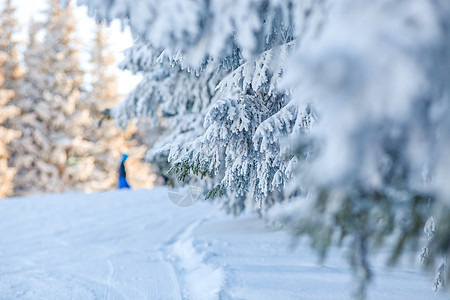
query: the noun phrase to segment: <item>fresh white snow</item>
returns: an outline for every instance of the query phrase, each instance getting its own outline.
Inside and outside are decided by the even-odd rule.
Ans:
[[[289,248],[291,239],[284,231],[267,229],[263,221],[252,215],[235,218],[226,215],[211,204],[199,203],[187,208],[176,207],[169,201],[165,187],[151,190],[123,191],[112,191],[93,194],[71,194],[49,195],[5,199],[0,201],[0,299],[239,299],[349,299],[352,291],[352,281],[351,272],[345,261],[344,251],[333,250],[324,264],[318,264],[316,256],[303,241],[295,248]],[[375,279],[369,290],[369,299],[447,299],[443,293],[434,293],[431,289],[431,279],[415,267],[388,269],[380,263],[375,266]]]

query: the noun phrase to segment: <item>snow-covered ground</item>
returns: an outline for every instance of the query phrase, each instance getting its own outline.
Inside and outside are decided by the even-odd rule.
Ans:
[[[335,250],[324,264],[318,265],[316,255],[302,243],[294,249],[289,248],[290,238],[285,232],[267,229],[261,220],[253,216],[235,218],[226,215],[208,203],[199,203],[187,208],[176,207],[169,200],[164,187],[151,190],[125,191],[113,191],[94,194],[66,194],[4,199],[0,201],[0,299],[183,299],[349,299],[352,291],[351,273],[344,260],[344,252]],[[369,299],[447,299],[444,294],[431,291],[431,279],[412,266],[390,270],[379,264],[375,269],[375,280],[369,290]]]

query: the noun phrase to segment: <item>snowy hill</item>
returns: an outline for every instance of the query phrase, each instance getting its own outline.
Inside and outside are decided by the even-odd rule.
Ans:
[[[125,191],[113,191],[94,194],[64,194],[5,199],[0,201],[0,299],[259,299],[349,299],[351,294],[351,273],[344,260],[344,252],[334,250],[324,265],[318,265],[316,256],[302,243],[293,250],[289,248],[290,237],[283,232],[266,229],[262,221],[253,216],[244,216],[236,219],[226,215],[207,203],[199,203],[187,208],[176,207],[168,200],[166,188],[159,188],[151,190]],[[444,295],[431,291],[431,280],[417,269],[412,267],[389,270],[381,266],[375,269],[375,280],[369,290],[369,299],[445,299]]]

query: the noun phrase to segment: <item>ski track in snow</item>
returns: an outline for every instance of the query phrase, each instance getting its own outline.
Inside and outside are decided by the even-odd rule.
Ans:
[[[208,263],[203,256],[194,246],[194,241],[191,237],[194,230],[196,229],[206,221],[212,218],[213,212],[193,223],[173,236],[172,239],[163,245],[161,252],[165,254],[166,260],[172,262],[174,269],[179,275],[180,279],[183,283],[184,288],[181,293],[183,299],[218,299],[223,282],[223,273],[222,269],[213,265]]]
[[[77,194],[45,195],[21,198],[0,199],[0,299],[41,299],[45,300],[78,299],[138,300],[143,299],[247,299],[349,299],[352,291],[352,276],[345,259],[345,251],[335,249],[324,264],[317,264],[317,256],[309,248],[306,242],[301,242],[295,249],[289,249],[290,238],[285,232],[266,229],[262,220],[248,214],[236,219],[226,215],[207,203],[200,203],[188,208],[180,208],[170,204],[165,187],[151,190],[125,191],[111,191],[89,195]],[[378,258],[374,264],[375,279],[369,290],[369,299],[437,299],[449,299],[444,294],[431,292],[431,278],[418,271],[418,267],[410,263],[392,270],[386,268]]]

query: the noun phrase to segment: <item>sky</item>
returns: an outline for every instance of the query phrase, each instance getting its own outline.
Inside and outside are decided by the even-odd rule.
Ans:
[[[21,31],[17,38],[21,41],[26,42],[27,38],[27,30],[28,24],[31,18],[38,20],[43,20],[42,12],[44,11],[47,5],[47,0],[12,0],[13,6],[17,8],[15,16],[18,20],[21,27]],[[95,23],[93,19],[87,16],[87,8],[76,6],[74,12],[77,19],[77,37],[83,44],[83,48],[81,54],[82,67],[89,70],[89,66],[86,62],[89,60],[88,51],[91,46],[91,42],[94,37]],[[114,21],[106,31],[111,52],[116,56],[116,66],[119,64],[123,57],[122,51],[128,48],[132,45],[132,38],[128,28],[122,29],[119,21]],[[129,71],[123,71],[116,67],[116,71],[118,78],[118,85],[119,93],[124,95],[134,88],[141,78],[138,76],[133,76]],[[4,0],[0,0],[0,8],[3,9],[4,5]]]

